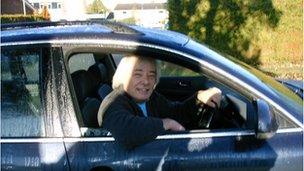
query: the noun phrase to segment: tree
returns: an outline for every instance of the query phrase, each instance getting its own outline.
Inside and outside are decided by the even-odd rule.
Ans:
[[[102,0],[94,0],[92,4],[90,4],[87,8],[87,13],[92,14],[102,14],[108,11],[108,10],[103,4],[101,1]]]
[[[50,14],[48,10],[47,6],[43,6],[43,8],[41,12],[41,16],[46,20],[50,20]]]
[[[169,29],[177,31],[185,34],[200,42],[205,43],[223,52],[239,59],[254,66],[259,66],[260,63],[259,58],[261,50],[256,44],[259,37],[259,32],[263,27],[276,28],[279,22],[282,13],[274,8],[272,0],[190,0],[168,0],[169,22]]]

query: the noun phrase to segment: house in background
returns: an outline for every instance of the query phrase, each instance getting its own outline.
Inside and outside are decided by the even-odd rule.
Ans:
[[[168,19],[169,14],[167,10],[167,3],[131,3],[129,4],[117,4],[117,5],[114,9],[113,14],[114,12],[114,19],[117,21],[121,21],[132,18],[135,20],[135,24],[138,25],[145,27],[165,29]]]
[[[51,20],[51,21],[68,20],[84,20],[86,19],[85,14],[85,5],[84,0],[28,0],[32,5],[38,12],[41,12],[44,6],[46,6],[50,14]]]
[[[64,12],[63,9],[63,0],[29,0],[29,1],[38,12],[41,13],[45,5],[47,7],[48,11],[50,14],[50,20],[52,21],[56,21],[61,20],[61,15],[62,17]]]
[[[15,14],[19,14],[23,15],[24,13],[23,0],[1,0],[1,15],[9,14],[7,15]],[[26,13],[24,14],[34,14],[35,10],[33,6],[26,0],[24,0],[25,10]]]
[[[118,3],[124,1],[112,0],[102,0],[102,2],[106,2],[107,7],[110,13],[100,14],[86,14],[86,6],[94,0],[24,0],[26,5],[26,14],[32,14],[36,11],[40,14],[45,5],[46,6],[50,15],[50,21],[71,20],[101,19],[111,16],[114,16],[113,20],[119,21],[123,21],[126,19],[137,25],[152,28],[158,28],[165,29],[168,21],[169,14],[167,10],[167,5],[166,0],[143,0],[141,1],[137,0],[129,1],[130,3]],[[2,14],[23,14],[23,0],[1,0],[1,6]]]

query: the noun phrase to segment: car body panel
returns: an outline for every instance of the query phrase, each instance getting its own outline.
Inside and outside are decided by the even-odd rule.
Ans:
[[[284,79],[280,79],[277,81],[284,83],[286,83],[290,85],[295,87],[296,88],[301,89],[303,92],[303,81],[301,80],[296,80]]]
[[[1,139],[1,170],[61,170],[69,170],[68,160],[66,156],[66,151],[62,139],[57,140],[51,139],[22,139],[24,140],[16,139]]]
[[[18,45],[48,45],[52,54],[49,71],[52,76],[50,81],[54,84],[49,89],[50,96],[47,100],[54,100],[53,108],[59,111],[49,113],[48,118],[54,117],[61,122],[62,135],[57,139],[47,138],[7,138],[1,140],[1,169],[21,170],[25,169],[34,170],[88,170],[92,169],[121,170],[227,170],[303,170],[303,114],[301,105],[287,103],[296,101],[288,98],[290,91],[286,89],[286,95],[271,88],[271,84],[277,86],[272,80],[249,66],[236,61],[232,62],[221,55],[196,42],[181,34],[169,31],[160,31],[131,26],[129,31],[123,32],[114,32],[106,26],[90,25],[77,25],[73,26],[47,26],[36,29],[2,30],[1,35],[2,47],[8,47],[13,48]],[[294,124],[294,128],[279,128],[272,138],[264,140],[257,139],[256,132],[253,128],[222,129],[208,130],[193,130],[180,133],[170,133],[158,136],[156,140],[131,150],[124,150],[109,134],[89,137],[83,135],[82,129],[86,129],[81,122],[81,115],[72,83],[67,66],[69,52],[63,50],[64,45],[81,52],[81,48],[97,48],[101,52],[126,52],[130,53],[139,52],[158,54],[168,54],[165,60],[172,61],[198,69],[217,81],[232,87],[237,91],[244,93],[253,101],[260,98],[279,110],[281,115],[286,119]],[[176,98],[193,93],[193,88],[207,88],[218,83],[207,80],[197,80],[193,77],[177,78],[165,79],[165,84],[175,85],[181,81],[186,83],[190,82],[191,86],[178,94]],[[166,85],[164,91],[173,94],[178,87],[171,89]],[[256,113],[252,108],[249,112],[251,123]]]
[[[300,137],[303,135],[300,131],[296,132],[290,132],[286,134],[286,129],[284,133],[278,133],[272,139],[265,141],[257,140],[253,135],[241,136],[216,136],[220,134],[214,133],[211,137],[205,136],[208,133],[202,133],[195,138],[184,137],[174,138],[166,138],[164,139],[160,136],[157,140],[129,151],[123,149],[111,139],[103,138],[94,138],[66,139],[69,158],[71,159],[70,164],[72,170],[82,170],[82,168],[95,168],[100,166],[112,168],[114,170],[123,170],[127,169],[136,170],[156,170],[160,169],[167,170],[196,170],[199,168],[209,170],[247,170],[253,168],[260,170],[284,170],[288,169],[295,170],[303,170],[303,161],[299,158],[302,154],[303,143]],[[85,156],[86,160],[85,162],[81,156]],[[193,133],[194,136],[200,133]]]
[[[298,80],[288,80],[278,79],[277,81],[279,82],[288,88],[296,94],[303,99],[303,79],[302,81]]]

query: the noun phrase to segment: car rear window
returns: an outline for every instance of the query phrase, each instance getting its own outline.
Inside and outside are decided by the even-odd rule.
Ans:
[[[70,56],[69,65],[70,73],[72,73],[79,70],[86,70],[95,63],[94,54],[92,53],[81,53]]]

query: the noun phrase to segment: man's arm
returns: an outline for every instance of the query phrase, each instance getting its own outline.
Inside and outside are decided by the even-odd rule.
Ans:
[[[149,118],[136,116],[126,109],[122,107],[117,106],[109,106],[109,107],[105,113],[103,119],[102,126],[109,131],[110,131],[113,136],[117,142],[127,149],[130,149],[137,146],[144,144],[153,140],[159,135],[164,133],[165,129],[164,129],[162,120],[158,118],[150,117]]]
[[[181,124],[185,127],[188,128],[192,128],[191,124],[196,121],[196,116],[199,106],[198,102],[196,98],[197,94],[195,94],[190,97],[186,100],[182,102],[179,102],[171,101],[166,98],[162,95],[156,92],[155,93],[151,100],[150,106],[150,110],[158,117],[165,118],[169,118],[174,120]]]
[[[173,102],[167,99],[163,96],[160,94],[156,92],[153,101],[154,104],[152,104],[153,108],[158,108],[155,112],[155,114],[159,112],[159,116],[163,118],[167,117],[175,120],[180,123],[184,126],[188,128],[190,128],[195,127],[198,120],[198,109],[204,105],[209,105],[207,106],[215,107],[215,102],[218,106],[220,105],[221,95],[221,90],[217,88],[213,87],[206,90],[200,90],[190,97],[182,102]],[[154,110],[156,109],[151,109]]]

